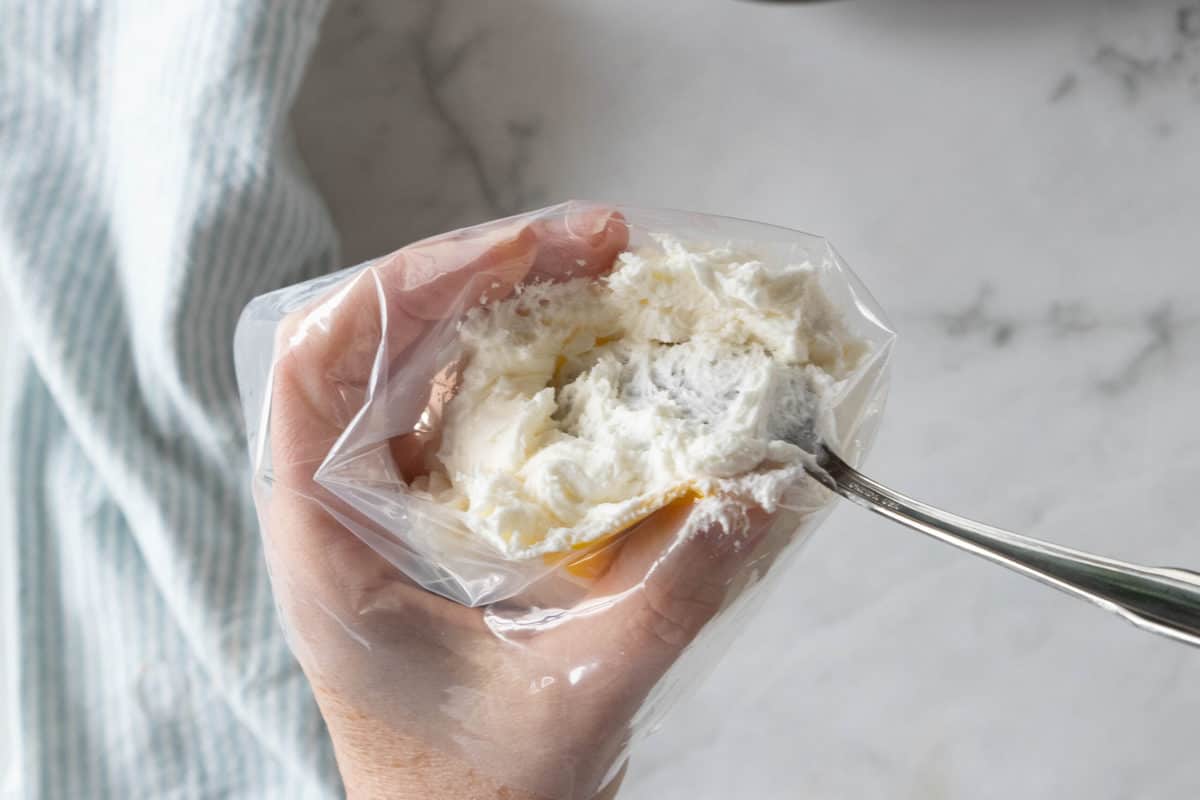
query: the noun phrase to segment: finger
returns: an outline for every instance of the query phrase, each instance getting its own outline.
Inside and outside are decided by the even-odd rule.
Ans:
[[[627,248],[629,240],[629,228],[624,216],[619,212],[606,207],[579,203],[570,203],[567,213],[534,222],[534,227],[539,244],[537,257],[531,271],[531,277],[544,280],[560,281],[583,277],[592,277],[607,272],[612,266],[619,253]]]
[[[428,457],[440,447],[445,408],[456,392],[461,378],[462,364],[457,362],[443,368],[432,379],[425,408],[412,431],[408,434],[390,439],[389,446],[392,458],[398,472],[407,483],[418,476],[426,474]]]
[[[341,401],[347,387],[364,387],[377,363],[403,351],[426,330],[426,321],[450,314],[456,302],[466,306],[494,284],[507,289],[524,278],[536,258],[536,240],[529,225],[510,226],[424,242],[403,249],[364,270],[310,306],[286,318],[281,325],[274,374],[272,438],[280,466],[318,463],[345,423]]]
[[[587,634],[600,658],[612,658],[615,653],[626,653],[630,661],[629,679],[641,682],[647,691],[722,607],[737,577],[758,548],[772,521],[764,511],[730,504],[714,514],[699,515],[693,502],[681,501],[668,506],[638,526],[622,544],[608,572],[596,583],[591,596],[618,600],[599,616]]]
[[[477,608],[469,608],[426,590],[399,570],[396,562],[382,554],[397,549],[370,521],[348,511],[335,512],[324,496],[305,497],[287,488],[288,496],[268,505],[263,538],[273,589],[294,650],[309,673],[340,673],[341,656],[359,660],[359,667],[389,663],[372,652],[378,648],[404,648],[413,668],[421,654],[442,653],[466,670],[485,655],[479,648],[487,629]]]
[[[486,295],[492,297],[504,296],[526,276],[537,255],[538,243],[536,230],[529,223],[514,221],[495,228],[483,226],[432,238],[402,249],[384,260],[378,268],[388,281],[388,296],[412,319],[437,320],[465,310]]]
[[[288,625],[301,640],[312,642],[353,641],[366,647],[394,642],[444,638],[442,646],[453,647],[456,636],[483,632],[484,626],[477,609],[468,608],[426,591],[399,572],[395,565],[367,542],[372,535],[371,523],[361,519],[349,524],[362,525],[361,536],[351,534],[345,519],[332,516],[320,502],[298,502],[295,495],[286,502],[271,502],[265,522],[264,545],[275,594]]]

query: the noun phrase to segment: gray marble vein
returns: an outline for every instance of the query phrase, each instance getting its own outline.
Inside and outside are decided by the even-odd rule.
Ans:
[[[461,72],[471,53],[483,45],[486,34],[478,31],[464,37],[449,48],[438,47],[436,43],[444,7],[440,0],[430,0],[421,25],[414,32],[412,43],[419,80],[428,108],[445,130],[449,156],[462,158],[468,166],[488,213],[496,217],[511,215],[522,208],[526,199],[524,189],[524,168],[528,163],[528,145],[537,132],[537,124],[526,122],[510,122],[509,129],[517,143],[517,151],[509,161],[508,168],[501,173],[502,184],[492,177],[485,155],[465,125],[455,114],[446,95],[446,85]]]
[[[514,213],[540,203],[545,195],[531,175],[532,154],[539,148],[540,119],[515,108],[502,112],[499,119],[481,118],[463,97],[493,56],[493,38],[486,22],[461,14],[469,5],[435,0],[397,4],[368,0],[349,0],[331,5],[310,73],[300,93],[295,111],[298,143],[319,187],[328,199],[343,238],[345,262],[361,261],[407,242],[450,228]]]
[[[1143,25],[1105,34],[1094,47],[1090,60],[1091,71],[1103,80],[1118,85],[1127,103],[1136,104],[1149,94],[1166,93],[1177,97],[1200,100],[1200,3],[1190,0],[1185,4],[1149,11]],[[1051,93],[1052,100],[1061,100],[1065,95],[1061,90],[1073,73],[1062,78]]]
[[[1076,73],[1069,72],[1062,76],[1052,89],[1049,95],[1050,102],[1055,103],[1063,101],[1078,89],[1079,79]]]
[[[957,310],[926,313],[905,313],[898,316],[901,321],[931,321],[951,340],[983,339],[994,349],[1025,343],[1020,340],[1033,337],[1039,342],[1117,332],[1123,338],[1137,343],[1128,355],[1112,354],[1101,374],[1089,382],[1100,393],[1111,397],[1134,391],[1149,372],[1166,368],[1180,355],[1180,338],[1200,330],[1200,311],[1181,312],[1167,299],[1141,311],[1114,313],[1092,308],[1086,302],[1057,300],[1048,302],[1043,312],[1014,314],[994,308],[992,285],[985,283],[971,302]],[[1200,357],[1200,339],[1183,343],[1183,357]]]
[[[1145,371],[1152,368],[1157,360],[1166,360],[1171,354],[1172,346],[1182,329],[1194,325],[1196,319],[1182,320],[1174,316],[1170,302],[1164,302],[1161,306],[1144,314],[1141,319],[1146,341],[1133,355],[1116,367],[1112,373],[1097,382],[1097,389],[1106,394],[1113,395],[1126,392],[1137,386]]]

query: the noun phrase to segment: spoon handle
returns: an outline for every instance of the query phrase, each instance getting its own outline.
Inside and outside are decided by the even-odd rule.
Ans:
[[[815,469],[813,476],[831,490],[861,506],[942,541],[1009,568],[1118,614],[1140,628],[1200,647],[1200,573],[1179,568],[1149,568],[1062,547],[969,520],[913,500],[878,483],[858,472],[829,450],[824,449],[818,460],[826,475]]]

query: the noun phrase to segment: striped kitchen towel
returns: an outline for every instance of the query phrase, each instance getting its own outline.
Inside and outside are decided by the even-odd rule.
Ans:
[[[235,322],[244,303],[257,294],[326,272],[335,264],[335,232],[289,144],[287,115],[326,9],[318,0],[0,0],[0,280],[12,306],[7,328],[19,341],[18,356],[3,373],[0,525],[16,561],[10,637],[0,711],[17,730],[0,795],[21,798],[294,798],[338,796],[340,785],[320,717],[275,619],[251,500],[230,348]]]

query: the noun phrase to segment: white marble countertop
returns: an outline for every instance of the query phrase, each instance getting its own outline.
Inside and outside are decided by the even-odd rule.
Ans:
[[[875,293],[900,333],[891,408],[869,471],[896,487],[963,513],[1050,539],[1153,564],[1200,566],[1200,530],[1192,504],[1200,474],[1200,65],[1200,2],[882,0],[781,7],[726,0],[448,2],[441,4],[345,1],[334,12],[297,113],[301,145],[346,237],[347,260],[359,259],[436,230],[570,197],[689,208],[771,221],[828,235]],[[1097,610],[847,506],[815,538],[712,677],[635,756],[625,796],[635,799],[972,798],[1195,798],[1200,784],[1200,653],[1150,637]]]

